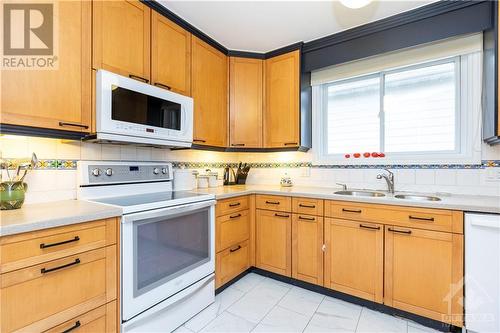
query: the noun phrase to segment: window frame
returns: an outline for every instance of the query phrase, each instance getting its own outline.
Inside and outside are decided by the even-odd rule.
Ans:
[[[381,71],[338,80],[313,86],[313,150],[315,154],[315,163],[324,164],[384,164],[391,163],[406,164],[475,163],[481,159],[476,150],[475,135],[475,125],[467,126],[471,121],[475,123],[481,112],[474,109],[472,113],[463,111],[470,107],[475,107],[476,100],[474,84],[481,84],[482,80],[481,75],[472,73],[478,69],[478,60],[482,71],[482,62],[476,58],[481,56],[481,51],[467,55],[461,55],[383,70]],[[380,92],[380,109],[379,113],[380,129],[380,151],[385,153],[385,113],[384,109],[385,83],[385,75],[428,67],[446,63],[455,63],[455,150],[437,151],[388,152],[385,158],[372,158],[346,159],[343,154],[328,154],[327,111],[328,107],[327,98],[328,87],[336,84],[365,79],[379,76]]]

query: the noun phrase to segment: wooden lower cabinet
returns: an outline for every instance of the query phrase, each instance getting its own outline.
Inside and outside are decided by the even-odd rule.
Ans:
[[[220,217],[216,218],[216,252],[223,250],[237,242],[238,243],[249,239],[250,233],[250,214],[248,209],[243,211]]]
[[[382,225],[378,224],[360,222],[337,219],[325,218],[325,243],[326,247],[325,258],[325,287],[349,294],[375,302],[382,303],[383,297],[383,236],[384,230]]]
[[[250,251],[249,240],[238,244],[216,254],[216,288],[220,287],[240,274],[250,267]]]
[[[256,216],[256,267],[286,276],[291,276],[292,265],[291,246],[291,230],[292,214],[283,212],[272,211],[257,209]]]
[[[389,306],[447,323],[459,326],[463,325],[463,260],[463,235],[416,229],[386,226],[385,231],[385,284],[384,303]]]
[[[292,221],[292,277],[303,281],[319,285],[323,285],[323,217],[299,214],[293,214]]]

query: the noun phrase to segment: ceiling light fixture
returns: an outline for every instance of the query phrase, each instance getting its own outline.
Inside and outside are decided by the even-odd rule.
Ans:
[[[361,8],[369,4],[372,0],[340,0],[341,3],[345,6],[352,9],[356,9]]]

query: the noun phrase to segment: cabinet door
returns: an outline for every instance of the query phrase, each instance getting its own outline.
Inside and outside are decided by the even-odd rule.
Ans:
[[[299,214],[293,214],[292,223],[292,277],[300,280],[319,285],[323,285],[323,217]]]
[[[212,146],[220,146],[225,147],[227,144],[227,111],[228,93],[227,89],[228,75],[227,56],[196,37],[192,36],[192,96],[194,100],[194,124],[193,143],[198,144]]]
[[[250,267],[250,253],[249,240],[238,244],[216,254],[216,289],[228,282],[242,273]]]
[[[282,275],[291,276],[291,214],[279,212],[262,210],[258,209],[256,215],[256,267],[264,269]]]
[[[230,57],[230,146],[236,148],[262,148],[262,132],[263,80],[263,60],[246,58]]]
[[[300,125],[299,98],[300,66],[300,51],[298,50],[265,60],[265,102],[264,139],[265,147],[271,148],[299,146],[299,129]]]
[[[463,235],[391,226],[386,226],[385,235],[385,286],[384,303],[389,306],[437,320],[459,326],[463,324],[462,317],[463,309],[460,304],[463,300]]]
[[[132,0],[103,1],[97,0],[93,2],[93,69],[104,69],[124,76],[128,76],[143,81],[149,81],[150,75],[150,22],[151,10],[145,5],[138,1]]]
[[[1,123],[9,124],[63,130],[88,132],[91,118],[91,66],[90,62],[91,32],[91,3],[86,1],[60,1],[58,5],[58,46],[56,69],[32,70],[3,70],[1,74]]]
[[[382,303],[383,291],[383,226],[378,224],[325,218],[325,242],[326,246],[325,259],[325,287],[366,299],[376,302]]]
[[[151,82],[158,87],[174,91],[184,95],[191,95],[191,34],[163,16],[155,12],[152,12],[152,77]]]

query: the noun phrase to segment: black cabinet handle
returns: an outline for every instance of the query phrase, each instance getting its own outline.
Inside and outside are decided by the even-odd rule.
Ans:
[[[157,82],[154,83],[155,86],[169,90],[171,90],[171,87],[167,85]]]
[[[74,262],[60,266],[48,269],[44,268],[41,269],[41,273],[43,274],[51,272],[65,268],[78,264],[81,262],[79,258],[76,258]]]
[[[310,208],[314,208],[317,206],[313,205],[299,204],[299,207]]]
[[[129,74],[129,77],[133,79],[141,81],[145,83],[148,83],[149,81],[149,80],[140,76],[138,76],[133,74]]]
[[[290,216],[287,214],[280,214],[276,213],[274,214],[277,218],[278,217],[288,218]]]
[[[279,205],[281,203],[278,201],[265,201],[266,205],[267,204]]]
[[[361,228],[373,230],[379,230],[381,229],[378,225],[378,227],[371,226],[360,224],[359,225],[360,229]]]
[[[77,127],[87,129],[90,127],[88,125],[78,124],[79,123],[64,122],[60,121],[58,125],[62,127],[67,126]]]
[[[72,239],[55,243],[51,243],[47,244],[43,243],[40,244],[40,248],[42,249],[51,247],[56,246],[67,244],[73,242],[79,241],[80,240],[79,236],[76,236]]]
[[[359,209],[360,210],[349,209],[343,208],[342,209],[343,212],[356,213],[360,213],[363,211]]]
[[[434,221],[434,218],[432,217],[429,218],[425,217],[420,217],[409,215],[409,219],[417,220],[426,221],[430,221],[430,222]]]
[[[235,248],[231,248],[230,250],[231,254],[233,252],[235,252],[241,249],[241,245],[239,245]]]
[[[315,218],[314,217],[312,218],[300,216],[298,217],[300,220],[315,221]]]
[[[238,214],[230,216],[231,219],[237,218],[243,216],[241,214]]]
[[[235,207],[240,205],[242,203],[238,202],[237,203],[233,203],[229,204],[229,207]]]
[[[239,146],[237,147],[245,146],[245,144],[243,143],[232,143],[231,146]]]
[[[283,144],[286,146],[291,145],[298,145],[298,143],[296,142],[287,142]]]
[[[199,139],[193,139],[194,142],[200,142],[205,143],[206,141],[207,140]]]
[[[399,233],[406,234],[410,234],[413,232],[410,230],[398,230],[390,228],[388,228],[388,231]]]
[[[76,321],[74,325],[61,333],[67,333],[75,329],[76,329],[81,326],[81,325],[80,321]]]

